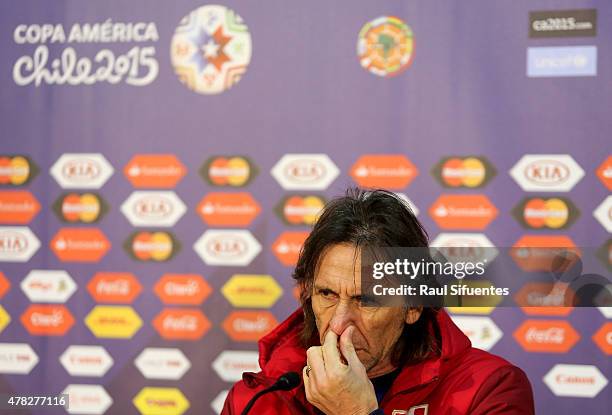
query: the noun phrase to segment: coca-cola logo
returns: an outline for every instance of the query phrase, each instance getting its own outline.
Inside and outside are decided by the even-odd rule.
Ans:
[[[96,291],[98,294],[113,295],[128,295],[130,292],[130,282],[126,280],[105,281],[103,280],[96,283]]]
[[[533,327],[527,331],[526,336],[526,341],[530,343],[551,344],[563,344],[565,340],[565,333],[563,329],[558,327],[552,327],[548,329],[543,330],[539,330]]]
[[[530,181],[539,185],[558,185],[567,181],[570,176],[570,168],[558,160],[540,160],[528,164],[525,168],[524,173],[526,178]]]
[[[179,317],[167,316],[163,321],[163,328],[167,330],[193,331],[196,331],[198,327],[198,320],[193,316],[187,315]]]

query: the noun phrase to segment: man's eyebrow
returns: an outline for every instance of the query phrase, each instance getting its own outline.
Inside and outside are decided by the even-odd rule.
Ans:
[[[333,294],[337,294],[334,290],[326,286],[322,285],[315,284],[314,288],[318,291],[326,290],[332,292]]]
[[[314,286],[314,290],[316,291],[320,291],[325,290],[330,292],[336,295],[338,295],[339,294],[332,289],[328,287],[323,285],[315,284]],[[359,299],[363,297],[363,294],[359,293],[361,294],[355,294],[349,297],[352,299]]]

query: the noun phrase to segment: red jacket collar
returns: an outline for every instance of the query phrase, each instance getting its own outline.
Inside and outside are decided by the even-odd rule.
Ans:
[[[294,371],[300,374],[306,360],[306,351],[300,340],[300,334],[303,327],[303,312],[301,308],[294,312],[284,321],[271,332],[259,341],[259,362],[262,372],[258,377],[259,382],[269,379],[272,383],[279,376],[289,371]],[[398,376],[399,383],[395,381],[394,385],[401,385],[402,391],[429,382],[441,376],[453,366],[454,357],[461,355],[471,348],[471,342],[452,321],[444,310],[440,310],[437,314],[436,322],[439,328],[442,343],[441,354],[430,358],[417,364],[405,366]],[[246,375],[245,380],[248,384],[254,380]],[[392,388],[390,392],[394,394],[397,388]]]

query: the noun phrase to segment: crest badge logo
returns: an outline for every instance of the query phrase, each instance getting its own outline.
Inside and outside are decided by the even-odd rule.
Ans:
[[[252,50],[251,37],[247,27],[240,16],[230,9],[220,5],[205,5],[191,12],[180,21],[171,42],[171,62],[180,81],[193,91],[202,94],[219,94],[230,88],[239,81],[245,72],[251,59]]]
[[[382,16],[367,23],[363,26],[358,36],[357,53],[362,67],[374,74],[383,77],[389,77],[397,75],[409,67],[413,61],[414,53],[414,39],[412,29],[399,18],[390,16]]]

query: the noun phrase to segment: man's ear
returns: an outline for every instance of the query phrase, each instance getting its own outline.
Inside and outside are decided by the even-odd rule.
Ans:
[[[412,324],[416,322],[420,317],[422,313],[424,307],[420,306],[418,307],[409,307],[406,312],[405,322],[408,324]]]

